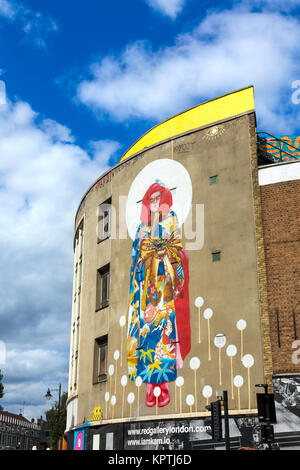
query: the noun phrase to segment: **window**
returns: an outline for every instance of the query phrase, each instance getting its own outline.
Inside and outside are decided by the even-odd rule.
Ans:
[[[215,176],[210,176],[209,180],[209,184],[211,185],[219,183],[218,182],[218,175],[213,175]]]
[[[111,198],[110,198],[98,206],[98,212],[97,210],[98,220],[97,229],[98,243],[104,240],[105,239],[110,237],[111,233]]]
[[[96,310],[98,310],[107,307],[109,304],[109,265],[107,265],[97,271],[96,302]]]
[[[77,381],[78,365],[78,351],[76,351],[75,354],[75,362],[74,379],[74,390],[76,390],[77,386]]]
[[[96,383],[107,380],[107,355],[108,343],[108,339],[107,335],[106,335],[99,338],[95,339],[94,352],[94,375],[93,382]]]
[[[78,290],[81,286],[82,278],[82,253],[79,258],[78,275]]]
[[[220,261],[221,259],[221,251],[215,251],[217,252],[213,252],[212,255],[212,260],[213,262]]]

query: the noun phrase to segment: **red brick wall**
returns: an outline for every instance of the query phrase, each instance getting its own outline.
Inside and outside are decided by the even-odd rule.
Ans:
[[[270,329],[273,363],[273,375],[300,372],[300,364],[293,364],[292,355],[298,349],[293,349],[292,345],[296,338],[300,341],[300,180],[261,186],[261,198],[267,277],[267,286],[270,323]],[[293,311],[295,315],[296,332],[294,326]],[[277,320],[276,309],[279,315]]]

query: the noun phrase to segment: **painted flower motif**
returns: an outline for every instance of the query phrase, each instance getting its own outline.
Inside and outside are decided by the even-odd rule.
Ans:
[[[152,353],[156,352],[152,349],[147,349],[147,351],[144,351],[142,348],[140,351],[140,359],[143,360],[144,364],[146,362],[146,358],[150,359],[148,360],[151,361],[152,361]]]
[[[168,381],[168,375],[169,369],[171,369],[168,362],[164,362],[162,368],[154,370],[154,374],[157,374],[157,382],[166,381]],[[175,359],[174,362],[175,364]],[[173,366],[174,368],[174,365]]]
[[[135,381],[136,377],[136,369],[134,369],[130,371],[129,374],[129,378],[131,381]]]
[[[153,363],[148,365],[148,368],[150,372],[150,376],[151,376],[154,370],[157,369],[161,371],[162,370],[160,366],[161,366],[162,363],[163,362],[158,360]]]

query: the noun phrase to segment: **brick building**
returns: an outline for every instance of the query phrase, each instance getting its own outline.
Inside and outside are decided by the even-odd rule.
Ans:
[[[21,414],[17,415],[6,411],[0,411],[0,449],[7,449],[30,450],[35,446],[39,448],[41,440],[41,426],[33,421],[35,420],[30,421]]]
[[[293,345],[297,346],[294,342],[300,339],[300,241],[300,177],[296,180],[286,180],[285,175],[281,174],[281,181],[261,185],[261,192],[262,212],[267,272],[267,283],[270,325],[270,331],[272,346],[273,374],[299,373],[299,365],[293,359]],[[296,177],[299,163],[290,163],[283,166],[289,165],[292,172]],[[272,169],[281,170],[280,166]]]

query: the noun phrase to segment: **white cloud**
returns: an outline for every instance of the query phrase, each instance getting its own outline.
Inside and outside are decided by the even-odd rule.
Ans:
[[[300,25],[296,18],[276,13],[270,13],[242,11],[238,8],[218,13],[209,13],[193,32],[178,36],[174,45],[155,51],[146,43],[138,42],[130,45],[119,55],[105,57],[100,61],[91,65],[91,77],[78,84],[77,95],[80,101],[91,108],[97,113],[108,113],[111,118],[117,121],[124,122],[130,119],[150,119],[156,121],[164,119],[177,112],[210,98],[253,84],[255,88],[258,119],[266,129],[276,132],[292,132],[296,125],[295,119],[291,114],[291,83],[300,77],[299,55]],[[299,110],[293,106],[293,114],[299,114]]]
[[[28,405],[32,404],[28,382],[36,391],[36,395],[43,393],[41,382],[48,387],[58,380],[67,382],[72,294],[73,264],[73,253],[72,244],[75,213],[81,198],[86,190],[109,166],[109,159],[120,146],[116,141],[92,141],[90,154],[77,145],[69,129],[53,120],[46,119],[42,120],[38,113],[34,112],[28,103],[23,102],[10,103],[0,106],[0,217],[1,222],[0,241],[0,263],[1,267],[0,278],[0,340],[6,343],[6,364],[0,366],[4,373],[5,396],[1,403],[5,408],[15,402],[16,409],[22,402],[14,400],[14,394],[27,395],[24,399]]]
[[[47,135],[56,141],[60,141],[64,143],[73,143],[75,140],[70,131],[67,127],[60,124],[53,120],[49,119],[44,119],[41,125],[41,129],[43,129]]]
[[[0,0],[0,16],[8,20],[13,21],[20,25],[25,34],[25,36],[30,38],[37,47],[42,48],[46,48],[46,39],[50,33],[58,31],[58,25],[52,18],[39,12],[30,9],[25,6],[25,4],[11,0]]]
[[[233,3],[239,4],[248,9],[258,8],[265,11],[269,10],[273,12],[275,11],[288,12],[292,11],[300,6],[300,0],[238,0]]]
[[[180,12],[182,11],[184,4],[186,0],[146,0],[146,3],[155,10],[173,19],[175,19]]]
[[[67,391],[68,374],[67,371],[67,358],[66,354],[59,351],[43,349],[23,349],[21,345],[16,348],[12,348],[8,351],[6,364],[2,369],[4,376],[4,390],[5,394],[1,403],[5,410],[18,414],[24,407],[24,414],[29,420],[33,417],[38,418],[44,414],[44,412],[52,406],[53,402],[49,402],[45,399],[45,395],[48,388],[53,389],[58,389],[60,383],[62,386],[62,391]],[[58,400],[58,393],[52,392],[53,400]]]
[[[107,157],[107,155],[112,155],[116,153],[120,148],[121,146],[118,142],[109,140],[100,140],[98,141],[94,141],[90,142],[90,144],[89,148],[90,152],[93,156],[93,158],[98,160],[101,161],[106,161]]]
[[[36,46],[40,48],[46,48],[46,40],[49,34],[58,31],[58,27],[57,22],[52,19],[51,17],[43,15],[39,12],[35,12],[31,10],[27,9],[22,9],[19,18],[23,24],[23,30],[26,35],[31,38]]]
[[[14,17],[16,12],[14,7],[13,7],[12,3],[7,0],[0,0],[0,16],[11,19]]]

